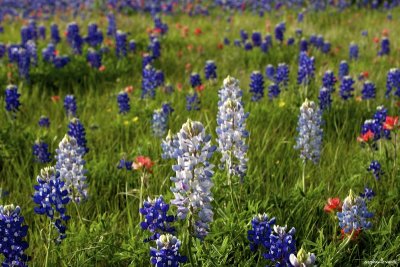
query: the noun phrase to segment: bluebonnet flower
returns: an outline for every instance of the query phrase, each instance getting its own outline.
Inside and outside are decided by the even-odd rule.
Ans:
[[[295,39],[293,37],[289,37],[287,40],[287,45],[290,46],[294,44],[295,43]]]
[[[253,49],[253,46],[251,42],[250,41],[246,41],[244,44],[244,49],[247,51],[249,51]]]
[[[55,242],[59,242],[66,237],[66,228],[65,224],[70,218],[70,216],[66,215],[66,206],[70,201],[68,194],[68,190],[64,188],[65,183],[60,178],[60,174],[52,167],[43,168],[37,178],[38,184],[34,186],[35,191],[33,198],[34,203],[39,205],[34,208],[35,213],[40,215],[44,214],[51,219],[55,228],[56,228],[59,234]]]
[[[87,60],[92,68],[99,69],[102,64],[102,57],[101,53],[100,53],[93,49],[89,49],[87,53]]]
[[[289,80],[289,69],[288,65],[284,63],[279,63],[276,69],[275,83],[279,86],[283,85],[285,88],[288,84]]]
[[[234,45],[237,47],[241,47],[241,41],[239,39],[235,39],[234,41]]]
[[[129,171],[133,169],[132,168],[133,161],[129,161],[123,158],[123,159],[120,160],[117,166],[118,169],[125,169]]]
[[[376,180],[379,180],[381,175],[383,174],[383,172],[381,168],[381,164],[378,161],[374,160],[372,160],[367,170],[372,173]]]
[[[218,77],[217,76],[216,70],[217,68],[214,61],[212,60],[208,60],[207,62],[206,60],[205,69],[204,67],[205,79],[208,80],[214,80]]]
[[[174,185],[171,189],[174,195],[174,199],[170,202],[177,207],[177,217],[182,220],[186,219],[189,212],[189,217],[192,234],[202,240],[208,233],[209,229],[209,225],[213,220],[213,213],[211,204],[212,198],[211,192],[213,171],[214,166],[209,161],[217,147],[211,145],[211,136],[206,134],[204,127],[200,122],[192,121],[189,119],[182,127],[177,135],[179,145],[178,150],[177,165],[172,166],[177,176],[170,178]]]
[[[260,44],[260,48],[263,53],[267,53],[269,49],[269,47],[266,41],[262,41],[261,46]]]
[[[319,98],[318,96],[319,102],[319,106],[321,111],[323,111],[329,109],[331,106],[332,101],[331,96],[331,92],[328,88],[324,87],[322,87],[319,92]]]
[[[287,233],[287,226],[282,227],[277,225],[272,226],[274,230],[270,236],[270,247],[268,252],[263,255],[265,259],[269,260],[273,266],[288,266],[290,263],[290,255],[296,253],[296,242],[294,238],[295,228],[291,228]]]
[[[304,18],[304,13],[300,12],[299,12],[297,17],[297,21],[299,22],[303,22]]]
[[[21,214],[21,210],[19,206],[15,206],[11,204],[12,205],[0,205],[0,252],[4,257],[2,264],[2,266],[6,267],[13,266],[25,267],[27,266],[26,262],[29,261],[29,257],[23,252],[30,246],[24,239],[26,238],[28,230],[28,226],[24,224],[24,218]]]
[[[282,43],[284,39],[284,34],[286,30],[286,26],[284,22],[282,22],[278,24],[275,27],[275,39]]]
[[[85,154],[88,153],[89,149],[86,145],[87,142],[86,137],[85,129],[83,125],[78,118],[75,118],[71,119],[68,125],[68,135],[75,138],[78,144],[82,149],[83,152],[81,153]]]
[[[281,91],[278,84],[272,83],[272,84],[268,86],[268,96],[271,100],[278,97]]]
[[[317,36],[314,34],[312,34],[309,38],[310,45],[311,43],[313,46],[317,46]]]
[[[315,103],[306,99],[302,105],[300,109],[300,113],[299,117],[297,130],[299,133],[296,144],[294,148],[300,150],[300,157],[303,161],[310,160],[314,163],[318,162],[320,158],[322,139],[323,131],[321,125],[322,123],[321,112]]]
[[[6,88],[5,92],[5,96],[6,110],[9,112],[15,112],[19,111],[20,104],[20,100],[19,99],[21,95],[20,94],[18,91],[18,90],[17,86],[13,85],[8,85]]]
[[[247,41],[248,39],[248,34],[245,30],[241,29],[240,32],[241,39],[243,43]]]
[[[130,53],[131,52],[135,52],[136,50],[136,41],[134,40],[130,40],[128,45]]]
[[[116,50],[116,54],[118,58],[126,57],[127,51],[127,34],[119,30],[116,33],[115,38]]]
[[[361,92],[362,94],[362,99],[366,100],[368,99],[372,99],[376,97],[376,89],[375,84],[369,81],[365,81],[363,85],[363,88]]]
[[[331,48],[331,43],[329,41],[325,41],[321,49],[322,52],[326,54],[330,52]]]
[[[334,92],[335,90],[335,85],[337,81],[335,76],[334,75],[333,71],[329,70],[327,70],[324,74],[323,79],[322,77],[322,81],[323,87],[324,87],[330,90],[330,92]]]
[[[339,93],[342,99],[344,100],[348,100],[348,99],[353,97],[352,91],[353,93],[354,89],[353,87],[354,83],[354,80],[349,76],[344,76],[342,79]]]
[[[263,75],[258,71],[253,71],[250,77],[251,82],[250,83],[250,92],[253,94],[251,100],[254,101],[259,101],[264,95],[264,82]]]
[[[290,262],[291,265],[295,267],[313,267],[316,259],[315,255],[312,253],[308,253],[302,248],[298,251],[297,256],[295,254],[291,254],[289,258]]]
[[[298,84],[309,84],[314,77],[315,73],[315,62],[314,57],[308,57],[308,55],[304,52],[300,52],[298,68]]]
[[[0,42],[0,59],[3,58],[4,54],[5,56],[6,50],[6,45]]]
[[[9,60],[10,63],[14,63],[14,62],[18,63],[19,57],[19,50],[20,46],[18,45],[8,45],[7,51]]]
[[[353,231],[359,231],[364,229],[368,229],[372,227],[372,223],[367,220],[373,217],[373,213],[369,212],[366,205],[364,198],[357,196],[350,190],[348,197],[347,196],[343,202],[342,211],[337,213],[337,215],[339,222],[339,226],[341,227],[345,234],[349,234]]]
[[[38,61],[37,51],[37,47],[35,42],[33,40],[29,40],[26,44],[26,50],[30,59],[30,63],[31,61],[32,65],[36,66]]]
[[[85,175],[86,171],[84,168],[85,162],[82,158],[84,154],[84,148],[78,144],[77,139],[69,135],[65,135],[63,139],[59,144],[59,146],[56,150],[56,157],[57,162],[55,167],[57,172],[59,172],[59,176],[60,180],[64,182],[64,188],[67,189],[69,198],[77,203],[81,202],[81,200],[87,199],[87,190],[86,177]]]
[[[266,76],[269,80],[274,81],[275,79],[275,69],[273,65],[269,64],[268,64],[265,69],[265,74]]]
[[[62,68],[67,65],[70,61],[70,58],[67,56],[56,56],[55,58],[54,56],[53,63],[56,68]]]
[[[90,46],[94,47],[100,45],[103,41],[103,33],[99,29],[96,23],[90,23],[88,26],[88,33],[86,37],[85,36],[85,40]]]
[[[19,76],[24,79],[29,80],[30,62],[30,55],[26,49],[22,48],[20,48],[18,52],[18,64]]]
[[[165,81],[165,77],[163,71],[159,70],[157,70],[155,74],[156,86],[156,87],[163,86]]]
[[[47,39],[46,38],[46,27],[44,25],[40,25],[38,28],[39,33],[39,37],[43,40]]]
[[[111,12],[110,11],[107,15],[108,24],[107,33],[108,36],[115,36],[117,31],[116,21],[115,19],[115,15]]]
[[[192,93],[187,95],[186,98],[186,108],[188,111],[195,110],[200,110],[200,104],[201,102],[199,97],[196,91]]]
[[[161,18],[157,16],[155,16],[154,19],[154,27],[155,29],[159,29],[159,30],[162,36],[163,35],[167,33],[169,28],[167,24],[162,22]]]
[[[143,69],[142,74],[142,92],[141,97],[142,99],[147,97],[154,98],[155,98],[155,94],[156,92],[155,90],[157,86],[156,74],[156,70],[149,64]]]
[[[250,135],[246,129],[246,120],[249,114],[250,113],[245,113],[241,99],[242,92],[239,87],[238,80],[229,76],[224,81],[223,87],[219,90],[219,96],[217,122],[216,132],[218,136],[217,140],[219,148],[218,148],[222,155],[221,162],[221,169],[226,167],[229,175],[228,181],[230,184],[230,175],[239,176],[242,182],[247,170],[247,153],[248,147],[245,142],[246,138]]]
[[[352,42],[349,47],[349,59],[352,60],[357,60],[359,55],[359,50],[358,45]]]
[[[28,42],[26,41],[32,40],[31,32],[30,32],[28,27],[26,26],[22,26],[20,31],[21,37],[21,44],[24,45]]]
[[[38,122],[39,126],[42,127],[48,128],[50,126],[50,122],[49,118],[45,116],[41,116]]]
[[[253,217],[252,222],[251,220],[252,229],[247,231],[247,237],[250,243],[250,247],[251,251],[256,251],[259,247],[263,247],[268,251],[270,247],[270,236],[272,232],[272,228],[275,223],[276,219],[274,218],[269,219],[268,215],[264,213],[265,214],[257,214],[259,215]]]
[[[387,37],[383,37],[381,41],[381,48],[379,52],[378,53],[379,56],[388,55],[390,54],[390,42],[388,38]]]
[[[54,44],[50,43],[46,47],[42,49],[42,56],[44,61],[52,63],[55,57],[55,48]]]
[[[82,52],[83,39],[80,35],[79,31],[79,27],[77,23],[75,22],[71,22],[73,23],[69,23],[67,27],[67,33],[66,38],[67,36],[67,41],[72,48],[74,54],[81,54]]]
[[[139,210],[142,215],[144,215],[144,221],[139,224],[143,230],[149,230],[152,234],[151,238],[145,239],[145,243],[146,242],[158,239],[161,235],[168,233],[172,234],[175,232],[175,228],[170,225],[175,219],[173,215],[169,215],[167,214],[169,210],[169,206],[164,200],[162,196],[154,199],[149,198],[143,202],[143,207]]]
[[[308,43],[306,39],[304,38],[303,37],[300,41],[299,45],[301,53],[302,52],[307,52],[308,48]]]
[[[388,110],[383,106],[378,106],[375,113],[373,117],[374,124],[376,125],[374,128],[381,131],[381,134],[377,133],[377,136],[383,135],[381,136],[387,139],[391,139],[391,135],[390,137],[391,132],[389,129],[385,129],[383,126],[384,123],[388,114]]]
[[[322,48],[324,44],[325,43],[324,38],[322,35],[318,35],[316,39],[315,45],[317,49],[322,49]]]
[[[360,194],[360,198],[361,197],[367,200],[371,201],[375,195],[375,192],[371,189],[367,187],[365,187],[364,190],[364,192]]]
[[[368,36],[368,30],[363,30],[361,33],[361,35],[365,37]]]
[[[121,114],[125,114],[129,112],[130,110],[130,106],[129,102],[130,100],[127,92],[122,91],[118,94],[117,99],[119,109],[119,113]]]
[[[75,97],[72,95],[66,95],[64,99],[64,108],[67,115],[67,117],[72,117],[76,116],[76,112],[77,108],[76,101]]]
[[[344,60],[340,62],[338,75],[340,80],[344,77],[349,75],[349,66],[347,62],[347,61]]]
[[[396,68],[391,68],[393,69],[390,69],[387,75],[386,85],[386,89],[387,89],[385,93],[386,98],[388,98],[389,97],[391,93],[393,88],[395,88],[396,89],[395,94],[396,95],[399,97],[400,97],[400,70]]]
[[[156,38],[155,38],[151,40],[151,43],[149,47],[152,53],[153,60],[154,59],[156,59],[160,57],[161,55],[161,50],[160,52],[161,46],[159,40]]]
[[[195,88],[201,85],[202,85],[202,83],[200,75],[197,73],[191,73],[190,78],[190,83],[192,88]]]
[[[54,44],[58,44],[61,40],[59,33],[58,25],[53,23],[52,25],[51,23],[50,29],[51,39]]]
[[[303,32],[303,30],[299,28],[298,28],[295,30],[296,36],[300,36],[298,37],[302,36]]]
[[[153,112],[152,123],[152,127],[153,135],[160,138],[164,136],[168,126],[168,122],[169,116],[173,111],[173,108],[168,103],[164,103],[161,109],[158,109]]]
[[[262,42],[262,37],[260,32],[254,31],[253,30],[252,37],[252,41],[254,46],[260,46]]]
[[[28,29],[30,33],[30,38],[31,36],[30,40],[37,40],[38,36],[36,22],[35,20],[29,20],[28,27]]]
[[[39,162],[40,163],[47,163],[51,162],[51,153],[49,153],[48,148],[48,144],[39,140],[35,142],[32,148],[33,152],[33,156],[35,157],[35,161]]]
[[[145,53],[144,55],[143,53],[142,60],[142,71],[144,71],[144,69],[145,69],[147,65],[151,65],[151,64],[153,60],[153,59],[151,55],[147,53]]]
[[[162,235],[156,240],[157,248],[150,247],[150,251],[151,259],[151,264],[157,266],[171,266],[178,267],[180,263],[184,263],[188,260],[185,256],[181,256],[179,250],[182,243],[176,237],[170,234],[165,234],[167,235]]]
[[[226,37],[224,37],[224,45],[228,46],[229,44],[230,46],[230,40]]]

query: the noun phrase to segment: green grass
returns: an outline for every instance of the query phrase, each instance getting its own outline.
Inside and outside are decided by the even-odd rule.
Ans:
[[[112,52],[102,60],[107,69],[102,73],[92,69],[86,64],[84,56],[76,57],[62,71],[41,63],[31,71],[31,83],[19,81],[16,67],[10,67],[4,59],[0,63],[0,187],[9,192],[9,196],[0,199],[0,204],[13,203],[20,206],[29,228],[28,239],[30,246],[27,252],[32,256],[31,266],[45,266],[48,219],[34,214],[32,196],[36,177],[44,166],[33,162],[32,145],[39,136],[48,143],[53,153],[67,130],[68,120],[65,115],[62,102],[64,95],[72,93],[77,97],[78,116],[86,127],[89,151],[86,156],[90,199],[78,207],[80,219],[73,204],[69,205],[68,212],[72,217],[68,224],[68,237],[58,246],[51,244],[47,266],[149,266],[149,244],[141,241],[148,235],[140,230],[138,217],[140,173],[117,170],[116,165],[124,153],[130,158],[140,155],[150,156],[156,163],[144,195],[154,197],[161,194],[169,201],[172,197],[170,190],[173,160],[161,160],[160,140],[152,136],[150,125],[153,110],[160,107],[163,101],[169,101],[175,110],[168,122],[172,131],[176,133],[188,118],[202,122],[215,141],[216,134],[217,94],[223,80],[228,74],[239,79],[244,93],[245,110],[250,112],[247,127],[250,133],[248,173],[243,184],[234,183],[233,203],[226,184],[226,174],[218,169],[213,179],[213,206],[215,214],[210,233],[203,243],[195,242],[193,250],[199,266],[265,266],[261,254],[250,253],[246,234],[254,214],[265,212],[277,218],[277,224],[296,228],[296,238],[298,249],[301,245],[316,254],[319,266],[356,266],[373,259],[400,260],[399,192],[400,172],[393,169],[393,149],[390,142],[383,142],[376,156],[381,162],[386,173],[378,183],[366,170],[371,159],[370,154],[356,142],[363,121],[373,115],[376,106],[384,104],[393,115],[399,113],[394,99],[384,99],[386,73],[390,68],[399,66],[398,11],[393,12],[393,21],[387,21],[385,13],[349,10],[340,14],[335,11],[307,14],[303,24],[295,22],[296,13],[268,14],[263,18],[247,13],[234,16],[232,24],[227,24],[226,17],[212,14],[211,18],[178,16],[164,18],[171,30],[161,41],[162,55],[154,66],[164,71],[167,81],[175,85],[182,82],[183,90],[168,96],[158,91],[155,100],[140,100],[141,72],[140,51],[146,50],[148,39],[144,29],[152,24],[150,17],[142,15],[117,16],[117,25],[139,43],[139,51],[118,62]],[[350,73],[355,79],[361,71],[369,71],[370,79],[377,84],[378,97],[368,104],[354,99],[345,102],[335,93],[332,109],[324,115],[324,138],[321,162],[317,165],[308,164],[306,173],[307,191],[305,195],[301,192],[302,165],[298,151],[294,150],[297,120],[303,89],[296,84],[298,47],[275,46],[265,55],[257,49],[248,52],[230,45],[218,51],[217,46],[226,35],[232,42],[242,28],[251,33],[254,29],[265,33],[267,24],[273,26],[280,21],[286,21],[287,28],[286,37],[293,36],[296,28],[302,28],[305,36],[321,34],[332,43],[333,54],[325,55],[311,48],[311,54],[316,57],[316,81],[310,85],[308,97],[316,102],[322,74],[329,68],[337,72],[339,61],[348,58],[348,45],[352,40],[360,45],[360,60],[350,63]],[[338,223],[322,211],[328,197],[345,197],[350,189],[360,193],[367,184],[378,194],[368,207],[375,213],[372,230],[363,232],[358,241],[341,248]],[[277,100],[271,101],[267,97],[256,103],[251,102],[248,90],[249,76],[253,70],[263,71],[267,64],[275,65],[282,62],[290,65],[290,84]],[[218,81],[214,84],[206,83],[206,88],[201,97],[201,112],[188,112],[185,108],[185,96],[189,89],[189,75],[191,70],[203,73],[204,62],[212,58],[218,66]],[[9,82],[19,84],[22,106],[14,121],[5,111],[4,89]],[[131,112],[124,116],[118,115],[116,94],[128,85],[133,85],[135,90],[131,96]],[[378,58],[373,36],[380,36],[384,28],[389,29],[392,52],[389,57]],[[21,22],[8,22],[3,24],[6,32],[0,36],[0,42],[18,42]],[[106,24],[105,16],[93,15],[78,21],[84,34],[89,21],[97,21],[104,31]],[[38,128],[37,121],[41,115],[49,116],[51,123],[50,129],[45,131]],[[189,36],[183,39],[174,25],[178,22],[189,27]],[[63,41],[59,54],[69,53],[69,47]],[[55,17],[62,33],[67,23]],[[183,240],[183,223],[178,225],[178,237]],[[55,104],[51,101],[52,95],[61,95],[61,101]],[[192,35],[196,26],[203,30],[202,36]],[[361,83],[356,82],[356,96],[361,94]],[[220,157],[217,152],[211,161],[217,165]],[[368,29],[369,37],[361,37],[362,29]],[[197,53],[197,45],[203,46],[204,53]],[[193,68],[188,72],[184,69],[188,62]],[[186,48],[190,44],[195,45],[192,53]],[[41,41],[38,52],[48,43]],[[182,58],[177,57],[178,50],[182,50]],[[7,77],[7,72],[12,72],[11,81]],[[183,255],[188,250],[183,243]]]

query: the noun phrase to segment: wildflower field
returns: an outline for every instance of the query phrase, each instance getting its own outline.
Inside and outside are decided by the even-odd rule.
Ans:
[[[400,111],[400,1],[176,1],[0,1],[0,259],[4,266],[380,266],[396,266],[400,264],[400,124],[398,120]]]

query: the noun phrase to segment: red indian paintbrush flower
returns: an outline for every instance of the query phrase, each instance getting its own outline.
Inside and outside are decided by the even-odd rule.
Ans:
[[[336,198],[338,197],[334,198],[328,198],[328,202],[327,203],[324,207],[324,211],[327,213],[335,212],[337,211],[341,211],[342,207],[342,202],[341,204],[340,198]]]
[[[154,164],[154,163],[149,157],[143,156],[137,156],[133,163],[132,164],[133,169],[138,170],[145,170],[151,173],[152,171],[152,167]]]
[[[383,128],[386,130],[393,130],[398,129],[400,125],[399,124],[399,118],[397,115],[396,117],[386,116],[386,119],[383,125]]]
[[[374,133],[370,130],[368,130],[365,134],[361,134],[357,139],[357,141],[362,142],[367,142],[372,141],[374,137]]]

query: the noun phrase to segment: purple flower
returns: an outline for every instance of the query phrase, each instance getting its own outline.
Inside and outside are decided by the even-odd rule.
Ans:
[[[39,140],[35,142],[32,148],[33,152],[33,156],[35,157],[35,161],[41,163],[47,163],[51,162],[51,153],[49,153],[48,148],[48,144]]]
[[[8,85],[5,91],[5,96],[6,110],[9,112],[15,112],[19,111],[20,103],[20,99],[19,101],[20,96],[17,86],[13,85]]]
[[[342,79],[339,93],[342,99],[344,100],[348,100],[348,99],[353,97],[353,93],[352,93],[354,90],[353,84],[354,86],[354,80],[349,76],[344,76]]]
[[[264,94],[264,82],[263,75],[258,71],[253,71],[250,77],[251,82],[250,83],[250,92],[253,94],[251,100],[254,101],[258,101],[263,98]]]

